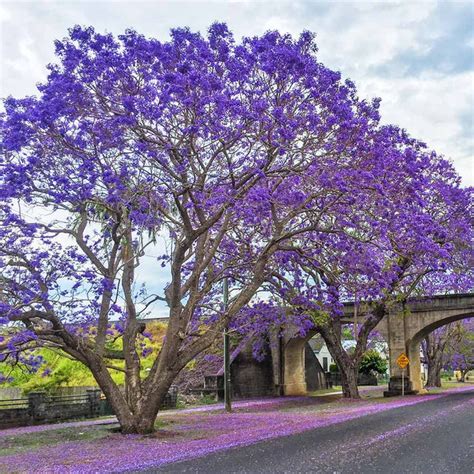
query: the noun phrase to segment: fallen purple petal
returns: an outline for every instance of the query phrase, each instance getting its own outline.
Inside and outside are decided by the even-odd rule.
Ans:
[[[204,456],[213,452],[234,447],[248,445],[259,441],[293,434],[346,421],[379,412],[403,406],[407,406],[446,396],[445,392],[401,398],[384,401],[363,400],[355,403],[336,402],[328,403],[315,397],[295,397],[235,402],[233,413],[226,414],[219,405],[163,414],[158,418],[169,422],[169,426],[159,431],[157,436],[121,435],[117,433],[109,433],[101,439],[90,441],[63,442],[56,445],[14,454],[8,454],[0,457],[0,472],[92,473],[97,472],[122,472],[155,467],[182,460]],[[92,428],[104,423],[113,423],[113,419],[84,422],[66,423],[59,425],[37,426],[4,430],[0,434],[2,438],[25,435],[41,431],[77,427]],[[454,390],[459,391],[472,390],[472,385]]]

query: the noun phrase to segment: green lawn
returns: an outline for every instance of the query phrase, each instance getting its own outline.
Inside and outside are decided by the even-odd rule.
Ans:
[[[37,451],[44,447],[56,445],[69,442],[84,441],[95,441],[109,436],[111,432],[111,425],[94,425],[92,426],[76,427],[60,428],[39,432],[26,433],[19,435],[17,434],[0,438],[0,452],[2,456],[24,452]]]

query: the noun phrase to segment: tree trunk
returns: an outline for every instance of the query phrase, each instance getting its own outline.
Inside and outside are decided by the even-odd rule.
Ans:
[[[358,377],[358,370],[350,367],[345,370],[341,370],[341,379],[343,395],[344,398],[357,399],[361,399],[358,389],[358,383],[357,385]]]
[[[148,434],[153,432],[157,415],[169,388],[170,383],[164,383],[152,394],[144,395],[131,407],[131,401],[123,403],[119,397],[107,397],[111,406],[119,421],[122,434]]]
[[[124,434],[149,434],[155,431],[155,423],[158,411],[152,411],[148,409],[144,409],[139,411],[132,415],[130,422],[126,423],[121,423],[121,432]]]
[[[320,328],[320,333],[340,371],[343,395],[344,398],[360,399],[357,383],[358,373],[358,368],[360,361],[354,361],[352,357],[345,350],[342,345],[341,338],[339,335],[337,325],[333,323],[333,326],[328,325]]]
[[[428,360],[428,375],[426,385],[428,387],[441,387],[441,371],[442,367],[441,354],[437,355],[430,360]]]
[[[427,363],[428,371],[427,380],[425,386],[428,387],[441,387],[441,374],[443,358],[443,354],[446,343],[446,334],[438,333],[435,331],[431,333],[423,340],[422,345],[423,353]]]
[[[140,396],[127,397],[120,389],[120,388],[112,379],[109,372],[100,358],[92,356],[89,360],[89,367],[97,383],[105,395],[112,408],[119,422],[123,434],[147,434],[153,432],[156,418],[160,407],[176,375],[175,372],[169,371],[166,377],[162,377],[158,384],[148,391],[142,392]]]

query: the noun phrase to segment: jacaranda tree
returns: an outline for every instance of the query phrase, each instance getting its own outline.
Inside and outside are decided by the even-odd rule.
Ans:
[[[427,387],[441,387],[441,373],[442,369],[456,370],[460,372],[460,378],[463,382],[468,371],[474,369],[474,320],[470,318],[468,319],[445,325],[433,331],[423,340],[421,345],[426,366],[428,370],[426,384]]]
[[[129,31],[118,37],[96,33],[92,28],[72,27],[68,38],[56,43],[57,64],[50,65],[47,82],[38,86],[38,97],[6,98],[1,123],[1,223],[0,232],[2,361],[36,364],[27,351],[40,346],[63,352],[87,365],[110,402],[125,433],[151,432],[161,401],[179,371],[214,340],[268,278],[268,264],[278,252],[280,258],[293,238],[311,232],[321,237],[347,233],[344,205],[364,207],[364,201],[374,202],[381,179],[383,156],[374,147],[378,125],[378,102],[359,101],[354,85],[318,62],[313,35],[304,32],[298,39],[272,32],[236,43],[225,25],[214,24],[205,37],[185,29],[173,30],[166,43]],[[170,313],[167,334],[149,372],[140,365],[147,336],[142,318],[157,300],[164,300]],[[139,285],[138,274],[147,255],[163,237],[168,245],[156,264],[156,273],[169,269],[169,281],[161,295]],[[221,287],[224,277],[231,282],[231,298],[226,309],[221,306]],[[121,391],[109,374],[114,369],[125,373],[125,392]],[[117,333],[123,338],[117,349]]]
[[[457,324],[457,328],[458,332],[455,336],[454,341],[450,345],[447,356],[447,361],[446,366],[454,370],[459,371],[459,382],[465,382],[466,376],[469,372],[474,370],[474,319],[470,318]]]

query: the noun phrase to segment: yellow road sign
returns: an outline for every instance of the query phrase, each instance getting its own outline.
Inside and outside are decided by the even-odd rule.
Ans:
[[[409,360],[407,356],[403,353],[397,358],[397,363],[401,369],[403,369],[407,367],[409,363]]]

